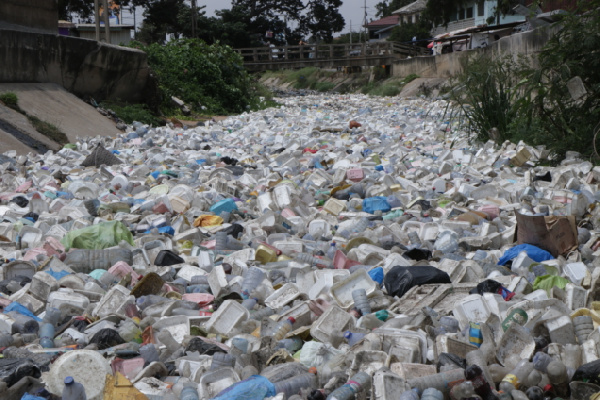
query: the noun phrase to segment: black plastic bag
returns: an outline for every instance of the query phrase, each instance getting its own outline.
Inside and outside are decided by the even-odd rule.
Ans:
[[[600,360],[596,360],[589,363],[583,365],[578,368],[575,372],[571,381],[578,381],[592,383],[597,385],[600,384]]]
[[[442,352],[439,356],[436,366],[439,372],[442,366],[448,366],[465,369],[467,366],[466,360],[455,354]]]
[[[244,229],[245,228],[241,225],[237,223],[234,223],[230,225],[230,226],[223,230],[227,235],[231,235],[231,236],[236,239],[240,236],[239,235],[243,233]]]
[[[226,351],[214,344],[208,343],[197,337],[193,337],[190,341],[186,348],[185,347],[185,352],[199,352],[200,355],[213,355],[218,352],[226,353]]]
[[[470,294],[478,294],[483,296],[484,293],[493,293],[497,294],[502,288],[502,286],[499,282],[489,279],[479,283],[475,288],[470,291]]]
[[[401,297],[414,286],[418,286],[426,284],[445,283],[451,283],[449,275],[445,272],[438,269],[432,266],[413,266],[409,267],[395,266],[384,276],[384,285],[387,291],[388,295],[393,296]]]
[[[124,340],[115,329],[106,328],[99,331],[94,335],[90,341],[90,343],[94,343],[98,345],[98,350],[103,350],[126,342]]]
[[[161,250],[156,257],[154,264],[157,266],[168,266],[180,264],[184,263],[184,260],[177,254],[170,250]]]
[[[5,382],[9,387],[16,383],[24,377],[31,376],[38,379],[41,375],[41,372],[38,366],[30,359],[0,359],[0,381]]]
[[[404,252],[403,255],[406,258],[411,259],[417,261],[426,260],[430,260],[432,256],[432,252],[430,250],[424,249],[414,248],[412,249]]]
[[[18,196],[14,198],[10,201],[16,203],[19,207],[24,208],[28,206],[29,202],[29,200],[24,197],[20,196]]]

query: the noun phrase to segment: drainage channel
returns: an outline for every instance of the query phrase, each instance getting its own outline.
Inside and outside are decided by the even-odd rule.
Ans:
[[[34,150],[41,154],[46,153],[49,149],[45,144],[27,135],[20,131],[15,127],[11,124],[5,121],[0,120],[0,129],[14,136],[18,140]]]

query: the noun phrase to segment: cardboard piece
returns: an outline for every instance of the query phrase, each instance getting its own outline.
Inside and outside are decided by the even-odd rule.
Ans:
[[[517,244],[531,244],[549,252],[555,257],[562,256],[578,247],[578,236],[575,216],[529,216],[516,213],[517,221],[516,236],[517,240]]]

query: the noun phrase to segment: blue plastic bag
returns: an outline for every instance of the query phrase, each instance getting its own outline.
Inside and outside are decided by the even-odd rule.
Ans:
[[[384,275],[384,271],[382,267],[378,267],[369,271],[368,274],[371,278],[372,280],[376,282],[381,286],[383,283]]]
[[[517,257],[520,252],[526,251],[528,257],[537,262],[542,262],[548,260],[554,259],[554,257],[548,252],[537,247],[533,245],[527,244],[520,244],[506,251],[503,256],[499,259],[498,265],[504,265],[509,261]]]
[[[21,398],[21,400],[46,400],[45,398],[36,396],[28,393],[26,391]]]
[[[237,210],[238,210],[237,206],[232,198],[228,198],[223,200],[222,200],[212,205],[209,210],[215,214],[216,215],[220,215],[220,213],[224,211],[227,212],[231,212]]]
[[[171,226],[166,226],[158,228],[158,233],[163,234],[174,235],[175,231],[174,230]],[[151,229],[150,229],[145,232],[147,234],[151,233]]]
[[[271,397],[276,396],[275,387],[266,377],[259,375],[253,375],[247,379],[236,383],[221,392],[214,398],[211,400],[262,400],[267,397]]]
[[[68,272],[63,270],[59,271],[55,271],[51,269],[44,271],[50,275],[58,281],[59,280],[65,276],[71,274]]]
[[[382,196],[378,196],[369,198],[363,200],[362,209],[366,212],[372,214],[379,210],[383,213],[390,211],[391,207],[387,201],[387,198]]]
[[[11,303],[4,309],[4,313],[9,313],[7,312],[15,311],[23,315],[31,317],[36,320],[36,321],[41,322],[42,320],[34,315],[28,308],[19,303],[15,301]]]

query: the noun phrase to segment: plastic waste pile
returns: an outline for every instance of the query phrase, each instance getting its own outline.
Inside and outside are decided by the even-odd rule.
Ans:
[[[383,99],[338,95],[284,98],[280,107],[189,128],[149,127],[136,122],[119,138],[86,138],[55,153],[19,157],[7,150],[0,166],[0,398],[5,399],[213,399],[217,400],[308,399],[422,399],[600,399],[600,211],[599,168],[571,153],[556,167],[536,166],[549,156],[545,149],[516,144],[471,143],[468,135],[446,118],[446,102],[421,99]]]

